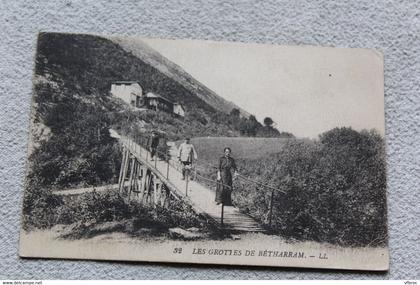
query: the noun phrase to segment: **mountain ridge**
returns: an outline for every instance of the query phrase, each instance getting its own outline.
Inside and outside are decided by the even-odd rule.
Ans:
[[[185,88],[208,104],[221,111],[228,114],[235,108],[240,110],[241,116],[248,118],[251,114],[234,103],[225,99],[190,75],[187,71],[152,48],[142,40],[138,38],[132,37],[111,36],[106,38],[117,44],[122,48],[146,63],[154,67],[168,77],[182,85]]]

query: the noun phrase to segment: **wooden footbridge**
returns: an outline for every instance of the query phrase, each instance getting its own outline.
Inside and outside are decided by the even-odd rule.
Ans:
[[[187,203],[191,205],[196,212],[203,215],[209,219],[219,227],[226,230],[235,231],[261,232],[265,231],[253,218],[241,212],[235,207],[221,205],[217,205],[215,201],[215,192],[196,181],[192,181],[187,178],[183,181],[180,169],[175,161],[170,158],[169,154],[165,154],[160,156],[156,155],[152,161],[150,152],[140,144],[138,138],[134,139],[119,135],[115,132],[111,131],[113,137],[118,138],[123,148],[123,157],[120,172],[118,186],[120,193],[126,193],[128,200],[136,199],[142,202],[148,202],[157,205],[164,206],[168,204],[171,197],[177,199],[184,199]]]

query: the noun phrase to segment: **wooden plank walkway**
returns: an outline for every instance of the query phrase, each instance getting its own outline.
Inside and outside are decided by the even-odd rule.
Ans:
[[[150,153],[144,148],[127,137],[122,136],[118,136],[123,145],[129,149],[132,154],[142,163],[146,165],[166,183],[168,183],[168,187],[177,192],[178,195],[188,199],[192,207],[199,213],[204,213],[209,216],[221,226],[221,216],[222,206],[215,203],[215,192],[200,184],[194,181],[188,181],[188,191],[186,191],[186,180],[182,180],[182,175],[180,171],[171,165],[169,165],[169,172],[167,162],[159,159],[155,156],[156,161],[150,161]],[[238,209],[232,206],[224,206],[224,212],[223,227],[228,230],[237,231],[264,232],[265,230],[250,216],[240,212]]]

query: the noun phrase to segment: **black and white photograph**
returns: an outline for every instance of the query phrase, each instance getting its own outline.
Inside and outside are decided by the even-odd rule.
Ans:
[[[196,40],[176,40],[113,35],[99,35],[43,32],[38,35],[33,75],[33,89],[19,253],[24,257],[240,265],[386,271],[389,266],[387,219],[383,58],[381,52],[371,49],[294,46]]]

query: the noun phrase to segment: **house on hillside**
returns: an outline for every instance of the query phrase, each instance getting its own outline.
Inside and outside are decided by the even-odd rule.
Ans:
[[[179,103],[175,102],[173,102],[159,95],[152,92],[148,92],[144,98],[145,106],[148,109],[158,111],[162,111],[183,117],[185,116],[185,110],[183,106]]]
[[[111,92],[112,96],[122,99],[126,103],[135,108],[142,109],[147,109],[157,111],[163,111],[175,115],[183,117],[185,116],[185,110],[183,106],[179,103],[173,102],[166,98],[158,94],[151,92],[144,94],[141,86],[139,82],[133,81],[116,81],[111,84]]]
[[[173,113],[173,109],[174,103],[171,101],[157,94],[150,92],[148,92],[145,97],[145,107],[151,110],[158,111],[164,111],[168,113]]]
[[[116,81],[111,84],[111,92],[112,96],[122,99],[124,102],[134,107],[140,108],[142,104],[143,92],[142,88],[139,82],[133,81]]]

